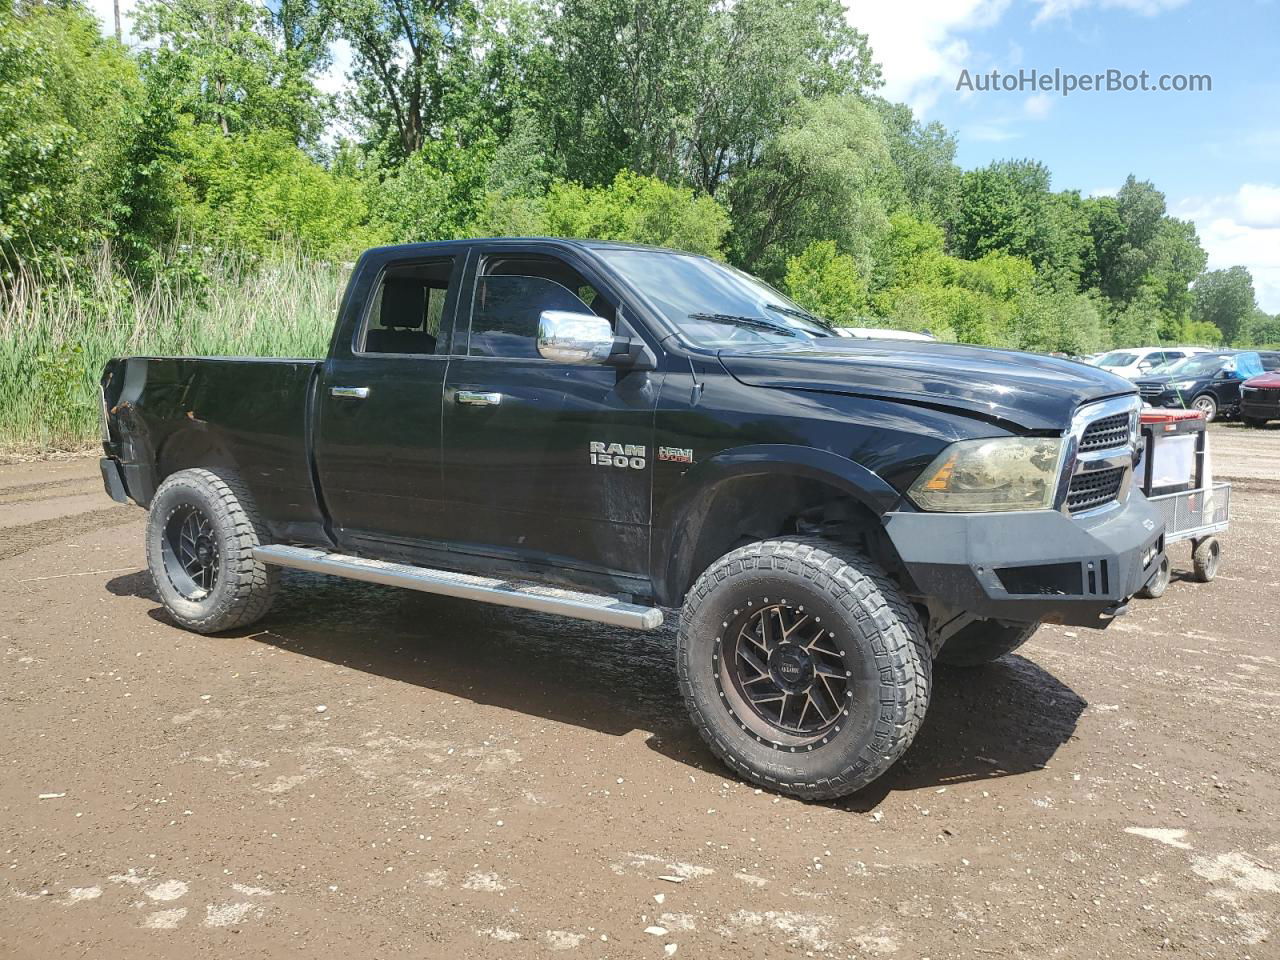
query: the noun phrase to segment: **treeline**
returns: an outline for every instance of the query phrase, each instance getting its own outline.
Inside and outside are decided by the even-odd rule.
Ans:
[[[53,282],[100,290],[103,256],[129,291],[202,288],[210,256],[265,270],[283,247],[336,263],[372,244],[500,234],[549,234],[636,240],[715,255],[766,278],[839,323],[906,327],[968,342],[1072,353],[1154,342],[1280,343],[1280,318],[1258,310],[1248,270],[1205,271],[1206,257],[1191,223],[1168,216],[1162,192],[1131,175],[1113,198],[1053,190],[1049,169],[1034,160],[1008,160],[970,171],[958,169],[954,134],[879,96],[882,77],[866,38],[848,26],[839,0],[285,0],[143,0],[133,14],[134,48],[105,36],[77,2],[0,1],[0,286]],[[347,84],[335,97],[317,86],[338,40],[352,51]]]

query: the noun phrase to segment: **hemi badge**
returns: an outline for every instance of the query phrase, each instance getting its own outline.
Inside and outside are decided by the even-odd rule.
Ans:
[[[682,463],[693,463],[693,452],[692,448],[681,448],[661,446],[658,449],[658,461],[664,461]]]

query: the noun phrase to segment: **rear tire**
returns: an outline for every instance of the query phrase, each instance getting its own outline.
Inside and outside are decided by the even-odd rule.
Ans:
[[[267,541],[265,530],[247,488],[237,478],[203,469],[187,469],[171,475],[159,486],[150,506],[146,538],[148,567],[159,595],[172,618],[185,628],[205,635],[246,626],[260,619],[269,609],[279,583],[279,571],[253,558],[253,548]]]
[[[693,721],[713,752],[737,773],[763,786],[807,799],[829,799],[852,793],[884,774],[910,745],[924,718],[931,691],[931,660],[918,614],[883,570],[847,545],[819,539],[777,540],[752,543],[721,557],[700,576],[686,598],[677,641],[679,686]]]
[[[967,668],[984,666],[1017,649],[1027,642],[1039,627],[1040,623],[1005,625],[981,619],[963,628],[944,642],[936,658],[938,662],[948,666]]]
[[[1221,563],[1221,543],[1216,537],[1208,537],[1195,543],[1193,549],[1193,570],[1195,579],[1199,582],[1206,583],[1214,579]]]
[[[1268,421],[1263,418],[1259,418],[1246,416],[1242,418],[1245,426],[1256,429],[1265,427]]]

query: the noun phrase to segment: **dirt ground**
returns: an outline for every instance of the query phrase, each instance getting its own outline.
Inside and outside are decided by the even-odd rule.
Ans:
[[[1161,601],[1140,603],[1106,632],[1047,626],[1022,651],[978,672],[938,672],[930,716],[909,755],[880,783],[842,803],[808,804],[762,792],[727,775],[692,732],[675,689],[671,631],[641,634],[311,576],[290,576],[278,608],[252,632],[204,639],[169,625],[143,568],[143,513],[105,498],[93,459],[0,466],[0,957],[536,957],[935,957],[1280,957],[1280,827],[1280,423],[1265,432],[1215,426],[1216,473],[1238,479],[1222,574],[1210,585],[1176,581]],[[1174,549],[1175,577],[1191,566],[1184,544]]]

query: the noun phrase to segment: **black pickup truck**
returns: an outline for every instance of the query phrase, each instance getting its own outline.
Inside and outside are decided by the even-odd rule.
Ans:
[[[847,339],[764,283],[712,259],[652,248],[584,240],[473,240],[372,249],[356,263],[325,359],[129,358],[110,360],[102,374],[104,482],[112,497],[148,508],[147,562],[168,612],[181,626],[207,633],[242,627],[267,613],[283,566],[651,630],[663,622],[663,607],[679,607],[678,680],[693,719],[715,753],[746,778],[809,799],[845,795],[883,774],[912,742],[930,697],[934,661],[976,666],[1018,647],[1042,621],[1104,627],[1161,568],[1163,524],[1132,483],[1140,401],[1128,381],[1068,360],[935,343]]]

